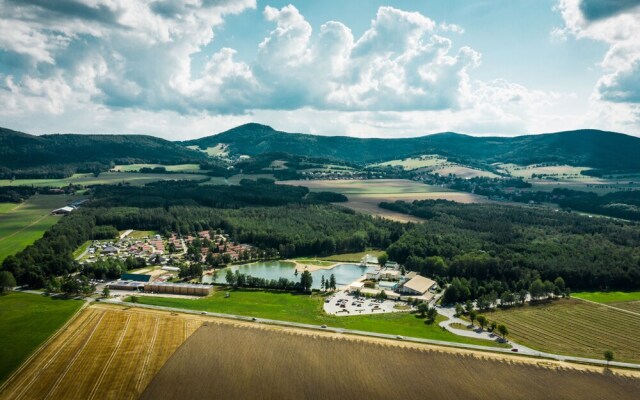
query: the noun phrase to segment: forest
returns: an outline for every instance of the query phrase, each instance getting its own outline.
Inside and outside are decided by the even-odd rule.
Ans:
[[[425,275],[450,279],[455,277],[468,279],[469,285],[483,292],[494,290],[499,294],[506,290],[516,291],[528,287],[537,279],[552,281],[561,276],[571,289],[599,290],[638,290],[640,286],[640,225],[604,218],[594,218],[539,208],[481,204],[460,204],[444,200],[426,200],[411,202],[381,203],[381,207],[423,218],[427,221],[408,230],[399,240],[388,247],[387,252],[391,258],[406,265],[407,269],[419,271]]]

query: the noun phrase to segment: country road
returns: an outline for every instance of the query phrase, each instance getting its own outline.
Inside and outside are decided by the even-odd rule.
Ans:
[[[626,368],[640,370],[640,364],[619,362],[613,361],[609,363],[603,360],[577,357],[541,352],[521,346],[525,350],[515,353],[508,349],[443,341],[386,334],[347,329],[327,327],[323,328],[323,326],[284,321],[229,314],[181,309],[169,307],[148,305],[111,300],[100,300],[104,303],[151,309],[163,311],[209,316],[221,318],[245,321],[252,321],[258,323],[281,326],[324,331],[377,338],[396,340],[450,347],[514,355],[516,354],[520,355],[531,356],[561,361],[606,366]]]

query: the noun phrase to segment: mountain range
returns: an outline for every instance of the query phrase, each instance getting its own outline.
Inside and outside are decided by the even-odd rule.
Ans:
[[[469,164],[484,165],[499,162],[526,165],[542,163],[555,163],[587,167],[608,171],[640,171],[640,138],[618,133],[587,129],[554,133],[508,137],[480,137],[448,132],[412,138],[384,139],[366,139],[343,136],[320,136],[307,134],[282,132],[265,125],[249,123],[209,137],[180,142],[173,142],[151,136],[137,135],[101,135],[57,134],[37,136],[0,128],[0,167],[7,169],[35,168],[47,165],[63,165],[87,163],[126,163],[139,162],[172,164],[207,161],[207,153],[195,150],[194,146],[203,150],[223,144],[230,157],[244,155],[252,156],[274,152],[331,159],[361,165],[427,154],[438,154],[451,160]]]

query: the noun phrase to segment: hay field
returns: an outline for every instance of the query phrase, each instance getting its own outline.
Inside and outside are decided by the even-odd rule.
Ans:
[[[148,383],[171,355],[202,323],[197,317],[193,317],[124,309],[106,306],[91,306],[80,314],[66,329],[62,331],[40,352],[26,363],[0,390],[0,399],[136,399]]]
[[[604,350],[613,350],[616,360],[636,363],[640,362],[640,315],[635,315],[609,307],[574,299],[556,301],[545,305],[518,307],[486,314],[487,318],[507,325],[512,339],[518,343],[543,351],[561,354],[602,359]]]
[[[131,164],[127,165],[117,165],[112,169],[118,172],[136,172],[143,168],[149,168],[164,167],[166,171],[173,172],[201,172],[200,168],[198,164],[181,164],[175,165],[153,164]]]
[[[640,388],[640,380],[636,374],[622,375],[584,367],[570,368],[565,364],[491,355],[482,356],[459,350],[439,350],[434,347],[379,340],[363,340],[337,335],[241,325],[206,323],[179,348],[146,388],[141,399],[328,399],[581,399],[635,399]]]
[[[9,207],[5,207],[6,211],[0,214],[0,262],[10,255],[14,255],[43,236],[45,231],[57,222],[62,217],[50,215],[51,210],[67,205],[81,196],[53,195],[35,195],[24,202],[19,204],[11,204]]]
[[[400,200],[410,202],[415,200],[442,199],[465,203],[480,203],[489,202],[488,198],[464,192],[459,192],[433,185],[428,185],[415,181],[400,179],[377,179],[375,180],[313,180],[281,181],[276,183],[308,187],[312,191],[330,191],[343,194],[348,197],[349,202],[336,204],[367,214],[374,215],[403,222],[418,222],[423,221],[416,217],[395,212],[377,207],[380,202],[392,202]]]
[[[628,302],[615,303],[611,303],[608,305],[615,307],[626,310],[634,312],[640,314],[640,301],[630,301]]]

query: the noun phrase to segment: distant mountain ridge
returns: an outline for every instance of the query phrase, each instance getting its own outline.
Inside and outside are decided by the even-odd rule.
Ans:
[[[299,155],[330,158],[362,164],[406,158],[413,155],[436,154],[445,156],[452,160],[486,165],[497,162],[525,165],[544,163],[558,163],[607,170],[635,171],[640,170],[640,138],[619,133],[588,129],[544,134],[509,137],[478,137],[449,132],[411,138],[387,139],[365,139],[342,136],[320,136],[307,134],[282,132],[265,125],[249,123],[209,137],[183,142],[184,145],[206,148],[224,143],[232,154],[254,155],[272,152],[283,152]]]
[[[103,135],[57,134],[36,136],[0,127],[0,167],[12,169],[23,169],[43,166],[91,163],[108,164],[112,162],[141,162],[175,164],[208,159],[205,154],[184,147],[177,143],[151,136],[139,135]]]

